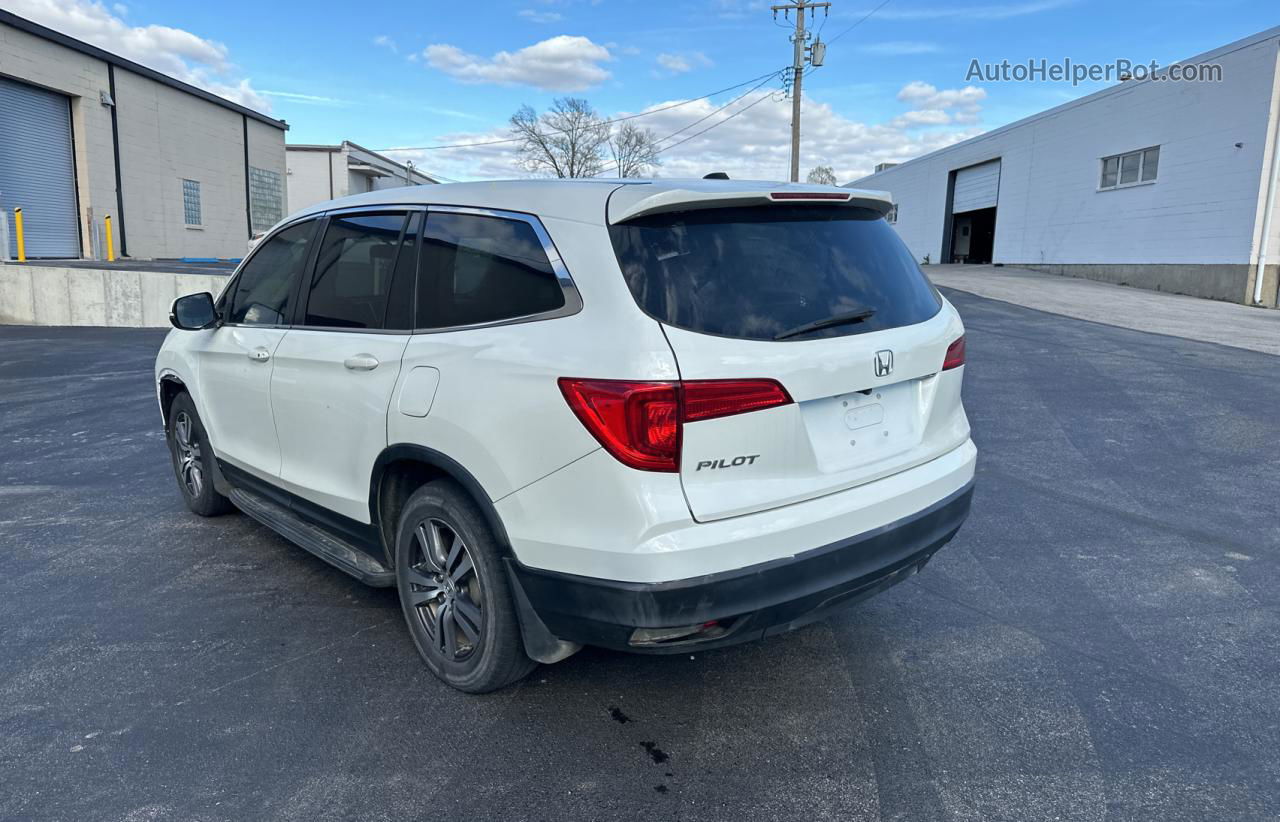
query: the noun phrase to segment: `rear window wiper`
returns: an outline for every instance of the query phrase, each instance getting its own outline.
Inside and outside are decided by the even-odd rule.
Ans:
[[[784,331],[774,336],[775,341],[801,335],[813,331],[842,325],[859,323],[875,315],[875,309],[867,308],[840,314],[803,324]]]

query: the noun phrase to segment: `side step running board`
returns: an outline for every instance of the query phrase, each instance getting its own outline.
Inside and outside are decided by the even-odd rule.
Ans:
[[[327,531],[304,520],[294,512],[258,494],[237,487],[231,489],[229,496],[233,503],[246,514],[313,554],[368,585],[378,587],[392,587],[396,584],[394,571],[388,569],[371,556],[336,537]]]

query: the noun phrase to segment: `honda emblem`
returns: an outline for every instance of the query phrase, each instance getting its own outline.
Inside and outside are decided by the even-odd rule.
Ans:
[[[880,377],[884,377],[890,375],[893,369],[893,351],[886,349],[875,352],[874,366],[875,376]]]

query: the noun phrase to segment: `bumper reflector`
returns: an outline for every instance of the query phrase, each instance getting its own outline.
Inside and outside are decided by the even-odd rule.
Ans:
[[[666,644],[704,641],[719,638],[727,632],[717,619],[696,625],[665,628],[639,628],[634,630],[628,642],[631,646],[648,647]]]

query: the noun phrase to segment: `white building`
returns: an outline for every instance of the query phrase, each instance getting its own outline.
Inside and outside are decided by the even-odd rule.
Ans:
[[[1229,301],[1276,306],[1280,245],[1280,181],[1280,26],[1185,61],[1182,65],[1215,64],[1221,67],[1221,81],[1130,80],[848,184],[853,187],[890,191],[896,204],[896,228],[917,259],[935,262],[993,262]]]
[[[285,123],[0,9],[0,207],[13,228],[13,209],[22,208],[28,258],[93,258],[102,256],[104,218],[110,214],[115,253],[139,258],[242,257],[253,230],[272,225],[284,215]],[[10,232],[9,254],[16,255],[16,232]]]
[[[292,213],[314,203],[354,194],[410,185],[435,184],[439,181],[424,173],[348,141],[344,141],[339,145],[287,145],[288,186],[288,212]]]

